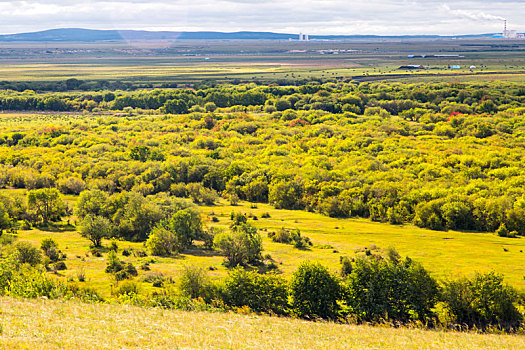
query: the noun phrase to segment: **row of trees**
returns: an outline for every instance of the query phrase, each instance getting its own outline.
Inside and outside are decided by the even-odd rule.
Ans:
[[[448,113],[459,112],[467,114],[480,113],[493,113],[511,106],[519,107],[523,100],[523,90],[518,84],[505,83],[494,84],[488,87],[475,84],[418,84],[410,85],[371,83],[358,84],[350,83],[328,83],[320,85],[310,85],[282,87],[270,86],[258,86],[254,84],[231,85],[199,90],[192,89],[140,91],[131,92],[119,91],[113,92],[109,91],[82,93],[75,92],[38,94],[28,90],[21,93],[7,90],[0,95],[0,110],[74,111],[99,109],[108,110],[122,110],[126,108],[136,108],[160,111],[166,113],[186,113],[191,110],[198,111],[204,107],[212,112],[216,107],[249,106],[267,106],[266,111],[307,110],[319,110],[335,113],[350,112],[361,114],[368,108],[379,108],[393,115],[399,115],[409,120],[417,120],[422,115],[429,112],[439,112]]]

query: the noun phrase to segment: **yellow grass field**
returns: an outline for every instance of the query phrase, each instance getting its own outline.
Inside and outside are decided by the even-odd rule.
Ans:
[[[417,329],[377,327],[338,324],[323,322],[311,322],[295,319],[227,313],[188,312],[147,309],[123,305],[84,304],[73,301],[23,300],[1,298],[0,303],[0,349],[39,349],[43,350],[60,349],[267,349],[444,349],[452,350],[483,349],[525,349],[525,336],[430,331]]]

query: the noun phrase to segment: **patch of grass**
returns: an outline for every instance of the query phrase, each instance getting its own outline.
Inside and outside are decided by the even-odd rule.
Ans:
[[[116,305],[84,304],[73,301],[27,300],[1,298],[4,329],[0,336],[0,347],[4,349],[98,349],[213,349],[421,349],[521,349],[525,347],[525,337],[519,336],[431,331],[416,329],[361,326],[337,324],[326,322],[308,322],[302,320],[245,314],[170,311]]]

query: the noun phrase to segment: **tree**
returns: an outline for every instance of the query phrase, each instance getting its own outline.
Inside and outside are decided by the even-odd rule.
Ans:
[[[188,105],[182,100],[167,100],[162,109],[164,113],[179,114],[183,114],[188,112]]]
[[[142,241],[147,239],[153,227],[165,217],[160,207],[152,201],[148,201],[144,196],[136,192],[130,192],[113,195],[110,199],[108,205],[108,213],[110,214],[116,229],[116,232],[119,236],[129,240]]]
[[[3,230],[11,227],[11,221],[8,213],[3,203],[1,201],[0,204],[0,237],[1,235]]]
[[[82,191],[79,196],[77,203],[76,213],[79,218],[83,218],[87,215],[102,216],[106,216],[106,205],[108,200],[108,196],[106,192],[99,190],[90,190],[88,191]]]
[[[203,233],[202,226],[202,221],[199,213],[195,210],[190,208],[185,208],[187,209],[180,210],[173,215],[169,221],[168,226],[169,230],[175,233],[182,248],[187,248],[193,244],[193,240],[201,238]]]
[[[217,108],[216,104],[213,102],[207,102],[204,106],[205,110],[208,112],[214,112]]]
[[[33,266],[40,264],[42,257],[40,251],[35,247],[28,242],[18,242],[15,246],[15,254],[20,264],[29,264]]]
[[[175,232],[169,230],[161,223],[156,226],[152,230],[146,244],[152,255],[161,256],[170,256],[180,251],[182,246],[178,236]]]
[[[273,205],[278,209],[302,209],[304,206],[302,202],[302,194],[303,190],[302,186],[298,183],[294,181],[279,180],[281,181],[272,182],[269,188],[269,202]]]
[[[61,198],[58,190],[53,188],[43,188],[29,191],[27,196],[29,209],[34,211],[36,216],[46,225],[49,221],[59,220],[64,211],[65,206]]]
[[[340,310],[337,302],[341,296],[341,287],[338,279],[334,276],[321,264],[304,261],[293,275],[290,285],[290,293],[292,300],[292,310],[297,316],[307,318],[324,318],[333,319],[337,317]]]
[[[82,237],[89,239],[95,247],[100,247],[103,238],[107,238],[111,236],[113,229],[111,222],[107,218],[100,216],[94,216],[90,214],[86,216],[82,222],[81,222],[79,231]]]
[[[232,228],[231,231],[227,231],[217,234],[214,239],[214,247],[219,250],[225,255],[228,266],[232,266],[243,265],[249,263],[255,263],[261,258],[262,246],[262,239],[256,228],[249,224],[240,224]]]
[[[188,296],[193,299],[200,298],[210,299],[212,296],[212,291],[211,284],[207,275],[203,269],[198,267],[192,266],[185,266],[181,276],[179,280],[179,284],[180,290],[184,292]]]
[[[445,283],[442,299],[450,310],[457,323],[466,325],[470,327],[475,326],[483,329],[489,326],[499,326],[507,329],[517,327],[523,319],[522,315],[518,310],[515,305],[519,298],[517,291],[513,288],[503,283],[503,277],[493,272],[485,274],[476,274],[474,278],[470,279],[465,278],[458,280]]]
[[[149,147],[147,146],[142,145],[140,146],[136,146],[130,149],[130,158],[134,160],[137,160],[142,162],[146,162],[148,159],[150,155],[151,151]]]
[[[396,250],[390,250],[388,259],[373,255],[357,259],[353,265],[350,273],[346,278],[346,289],[345,298],[348,305],[359,321],[374,322],[380,322],[384,320],[390,320],[400,322],[418,321],[425,322],[431,321],[433,315],[432,310],[438,298],[438,287],[437,283],[420,264],[416,263],[408,258],[402,260]]]

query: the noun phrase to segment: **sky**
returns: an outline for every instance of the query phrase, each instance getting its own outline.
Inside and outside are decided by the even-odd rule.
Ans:
[[[525,33],[525,0],[468,1],[402,0],[199,0],[105,0],[58,0],[12,1],[0,0],[0,33],[5,34],[60,28],[121,29],[191,31],[266,31],[286,33],[333,34],[371,34],[380,35],[425,34],[457,35],[502,32],[504,19],[508,19],[508,27]]]

